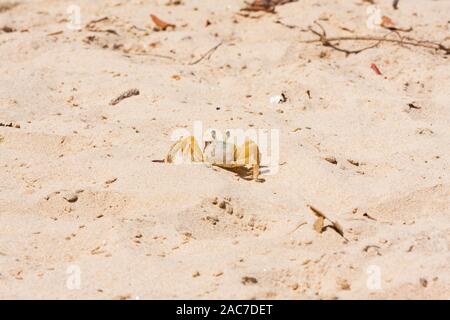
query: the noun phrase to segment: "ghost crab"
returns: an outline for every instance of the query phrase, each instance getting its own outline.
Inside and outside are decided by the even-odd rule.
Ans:
[[[234,142],[229,142],[230,138],[230,131],[226,131],[226,140],[218,140],[214,129],[211,133],[212,140],[205,141],[203,151],[194,136],[182,137],[172,145],[164,160],[165,163],[196,162],[202,162],[214,166],[230,170],[252,167],[252,179],[259,182],[260,157],[261,156],[258,145],[252,140],[247,138],[239,148]]]

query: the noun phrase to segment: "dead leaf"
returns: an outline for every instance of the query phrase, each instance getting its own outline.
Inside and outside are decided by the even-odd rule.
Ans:
[[[396,25],[392,19],[387,16],[382,16],[381,20],[381,26],[387,28],[395,28]]]
[[[320,217],[322,216],[318,217],[313,226],[314,230],[319,233],[321,234],[323,232],[324,224],[324,217]]]
[[[152,14],[150,16],[152,20],[158,28],[164,31],[168,28],[175,28],[176,26],[177,25],[166,22],[162,20],[156,16]]]
[[[316,208],[310,205],[308,205],[308,206],[318,218],[322,218],[328,220],[332,225],[331,227],[340,235],[346,240],[348,241],[346,237],[344,235],[344,231],[341,225],[335,220],[328,217],[322,212]],[[320,226],[320,222],[316,221],[314,225],[314,227],[318,226]]]
[[[392,31],[396,31],[409,32],[413,30],[413,28],[411,27],[405,28],[397,27],[395,22],[390,18],[386,16],[382,16],[380,25],[384,28],[388,29]]]

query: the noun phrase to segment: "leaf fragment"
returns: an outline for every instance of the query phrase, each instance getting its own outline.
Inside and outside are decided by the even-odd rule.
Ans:
[[[151,14],[150,16],[154,24],[160,29],[164,31],[168,28],[173,28],[173,30],[176,26],[175,24],[169,23],[167,22],[162,20],[155,15]]]
[[[313,226],[314,230],[320,234],[323,232],[324,226],[324,217],[320,217],[322,216],[318,217]]]
[[[310,205],[308,205],[308,206],[318,218],[322,218],[322,221],[316,220],[315,224],[314,225],[314,229],[317,231],[316,227],[319,228],[321,223],[326,219],[327,220],[331,223],[333,229],[346,240],[348,239],[344,236],[344,230],[340,224],[334,219],[331,219],[318,209]],[[323,231],[323,225],[322,227],[321,231],[322,229]]]

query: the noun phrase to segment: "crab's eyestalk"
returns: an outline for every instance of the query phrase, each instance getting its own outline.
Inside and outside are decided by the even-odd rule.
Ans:
[[[204,141],[204,146],[203,151],[205,151],[208,146],[213,142],[211,141]]]

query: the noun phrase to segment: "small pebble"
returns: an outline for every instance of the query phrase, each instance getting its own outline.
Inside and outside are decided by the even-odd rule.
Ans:
[[[337,283],[341,290],[350,290],[350,285],[346,279],[341,279],[341,278],[337,280]]]
[[[222,200],[219,204],[219,208],[224,209],[226,208],[226,202]]]
[[[423,278],[420,278],[419,281],[422,286],[422,287],[426,288],[428,284],[428,283],[427,279]]]

